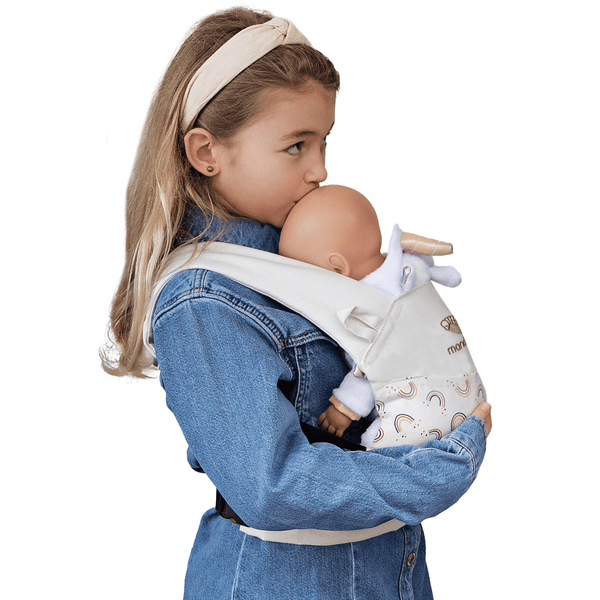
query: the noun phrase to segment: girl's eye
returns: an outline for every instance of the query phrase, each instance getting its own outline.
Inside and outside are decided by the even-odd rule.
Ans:
[[[292,155],[297,155],[300,153],[302,146],[305,142],[299,142],[295,144],[286,149],[286,152]]]

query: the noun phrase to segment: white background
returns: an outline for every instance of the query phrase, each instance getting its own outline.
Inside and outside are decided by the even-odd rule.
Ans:
[[[464,274],[461,288],[441,291],[461,323],[494,407],[494,429],[481,475],[467,495],[446,513],[426,523],[431,580],[438,600],[591,597],[597,581],[598,465],[595,454],[600,398],[596,378],[598,357],[597,242],[600,141],[600,9],[595,1],[478,0],[341,2],[268,0],[258,6],[291,19],[334,63],[343,77],[335,127],[328,147],[330,182],[354,186],[374,201],[386,239],[395,221],[404,229],[451,241],[456,245],[452,263]],[[214,503],[214,487],[186,465],[184,440],[156,381],[130,382],[103,374],[97,352],[104,338],[110,301],[123,265],[124,191],[151,93],[188,28],[203,16],[230,3],[210,1],[106,2],[28,2],[2,16],[2,247],[4,283],[2,297],[1,530],[0,596],[12,600],[50,596],[71,599],[180,599],[187,558],[201,514]]]

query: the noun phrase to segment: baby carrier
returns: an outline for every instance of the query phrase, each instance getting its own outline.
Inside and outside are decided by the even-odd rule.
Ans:
[[[390,246],[390,253],[397,242],[400,285],[396,296],[377,288],[327,270],[267,252],[215,241],[202,249],[202,244],[185,245],[174,251],[153,291],[144,329],[144,342],[148,351],[154,356],[151,322],[155,304],[164,285],[180,270],[201,268],[216,272],[270,297],[303,315],[341,345],[355,362],[358,377],[364,375],[371,385],[379,418],[379,431],[369,449],[402,444],[419,445],[431,439],[440,439],[464,421],[477,404],[485,400],[485,391],[457,322],[436,291],[431,280],[444,283],[443,270],[452,267],[434,267],[432,259],[410,255],[400,249],[400,232],[396,225]]]

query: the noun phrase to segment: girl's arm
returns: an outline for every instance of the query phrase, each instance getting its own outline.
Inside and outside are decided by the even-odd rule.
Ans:
[[[228,304],[217,300],[198,297],[177,303],[160,313],[154,324],[154,340],[168,403],[182,429],[194,457],[234,510],[251,527],[266,530],[303,529],[353,530],[372,527],[394,518],[409,524],[416,524],[443,511],[457,501],[474,481],[484,455],[486,435],[483,420],[473,417],[440,441],[431,441],[419,447],[401,446],[366,452],[349,452],[327,443],[310,445],[302,433],[295,408],[278,388],[278,382],[289,370],[260,321]]]

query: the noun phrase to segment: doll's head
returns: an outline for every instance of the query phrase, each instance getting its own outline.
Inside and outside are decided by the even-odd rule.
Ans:
[[[322,267],[359,280],[380,267],[385,258],[381,251],[382,238],[376,213],[372,205],[362,194],[350,188],[338,185],[322,186],[304,196],[290,212],[281,232],[279,251],[281,255]]]

